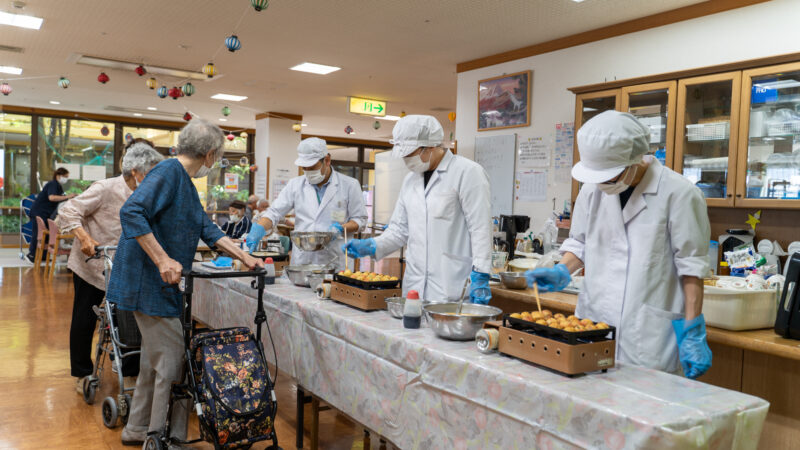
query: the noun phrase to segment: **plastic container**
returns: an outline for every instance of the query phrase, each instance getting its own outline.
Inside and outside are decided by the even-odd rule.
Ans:
[[[407,294],[403,310],[403,324],[405,328],[412,329],[416,329],[420,328],[422,313],[422,303],[416,290],[410,290]]]
[[[275,274],[275,266],[272,258],[269,257],[264,260],[264,265],[266,272],[266,279],[265,284],[274,284]]]
[[[711,240],[709,246],[708,256],[709,266],[714,275],[718,275],[719,251],[719,244],[717,241]]]
[[[704,286],[703,314],[708,325],[719,328],[736,331],[769,328],[774,326],[777,313],[777,306],[780,292],[776,289],[751,290],[724,288],[713,286]]]

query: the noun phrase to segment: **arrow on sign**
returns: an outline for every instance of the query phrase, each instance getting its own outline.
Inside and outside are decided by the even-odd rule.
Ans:
[[[378,113],[382,113],[384,109],[382,105],[380,104],[375,104],[377,105],[373,105],[373,108],[378,110]]]

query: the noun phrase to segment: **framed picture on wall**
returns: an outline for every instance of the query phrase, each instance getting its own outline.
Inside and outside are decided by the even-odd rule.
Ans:
[[[524,71],[478,81],[478,131],[482,131],[518,127],[530,126],[531,80],[533,71]]]

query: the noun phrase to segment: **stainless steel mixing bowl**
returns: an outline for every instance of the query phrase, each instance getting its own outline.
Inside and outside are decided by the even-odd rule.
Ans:
[[[528,286],[526,276],[525,278],[524,272],[500,272],[499,275],[503,286],[508,289],[527,289]]]
[[[459,303],[451,302],[423,306],[424,314],[429,325],[438,337],[454,340],[474,340],[477,332],[482,328],[484,323],[495,319],[502,314],[502,310],[493,306],[464,303],[460,315],[456,315]]]
[[[308,287],[309,285],[309,275],[318,274],[333,274],[335,271],[335,267],[331,266],[317,265],[298,265],[294,266],[288,266],[284,267],[284,272],[294,285]]]
[[[395,318],[402,318],[404,309],[405,297],[391,297],[385,299],[387,305],[387,309],[391,316]]]
[[[292,231],[290,235],[293,245],[304,251],[318,251],[326,248],[333,238],[334,234],[333,232],[310,232]]]

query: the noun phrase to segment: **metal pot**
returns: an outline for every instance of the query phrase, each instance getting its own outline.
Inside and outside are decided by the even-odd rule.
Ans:
[[[325,249],[334,237],[334,232],[310,232],[292,231],[290,235],[292,243],[301,250],[311,252]]]
[[[503,287],[510,289],[517,289],[519,290],[528,288],[527,280],[523,272],[501,272],[499,274]]]
[[[333,274],[335,271],[335,267],[331,265],[298,265],[294,266],[288,266],[284,267],[284,272],[292,283],[298,286],[309,287],[309,276],[319,274],[324,276],[324,274]]]
[[[404,310],[405,297],[391,297],[386,299],[385,299],[387,306],[388,311],[392,317],[402,319]]]
[[[477,332],[482,328],[484,323],[495,319],[502,314],[502,310],[492,306],[467,303],[463,304],[461,315],[456,315],[460,303],[450,303],[432,304],[423,306],[424,314],[428,323],[436,335],[445,339],[460,340],[474,340]]]

